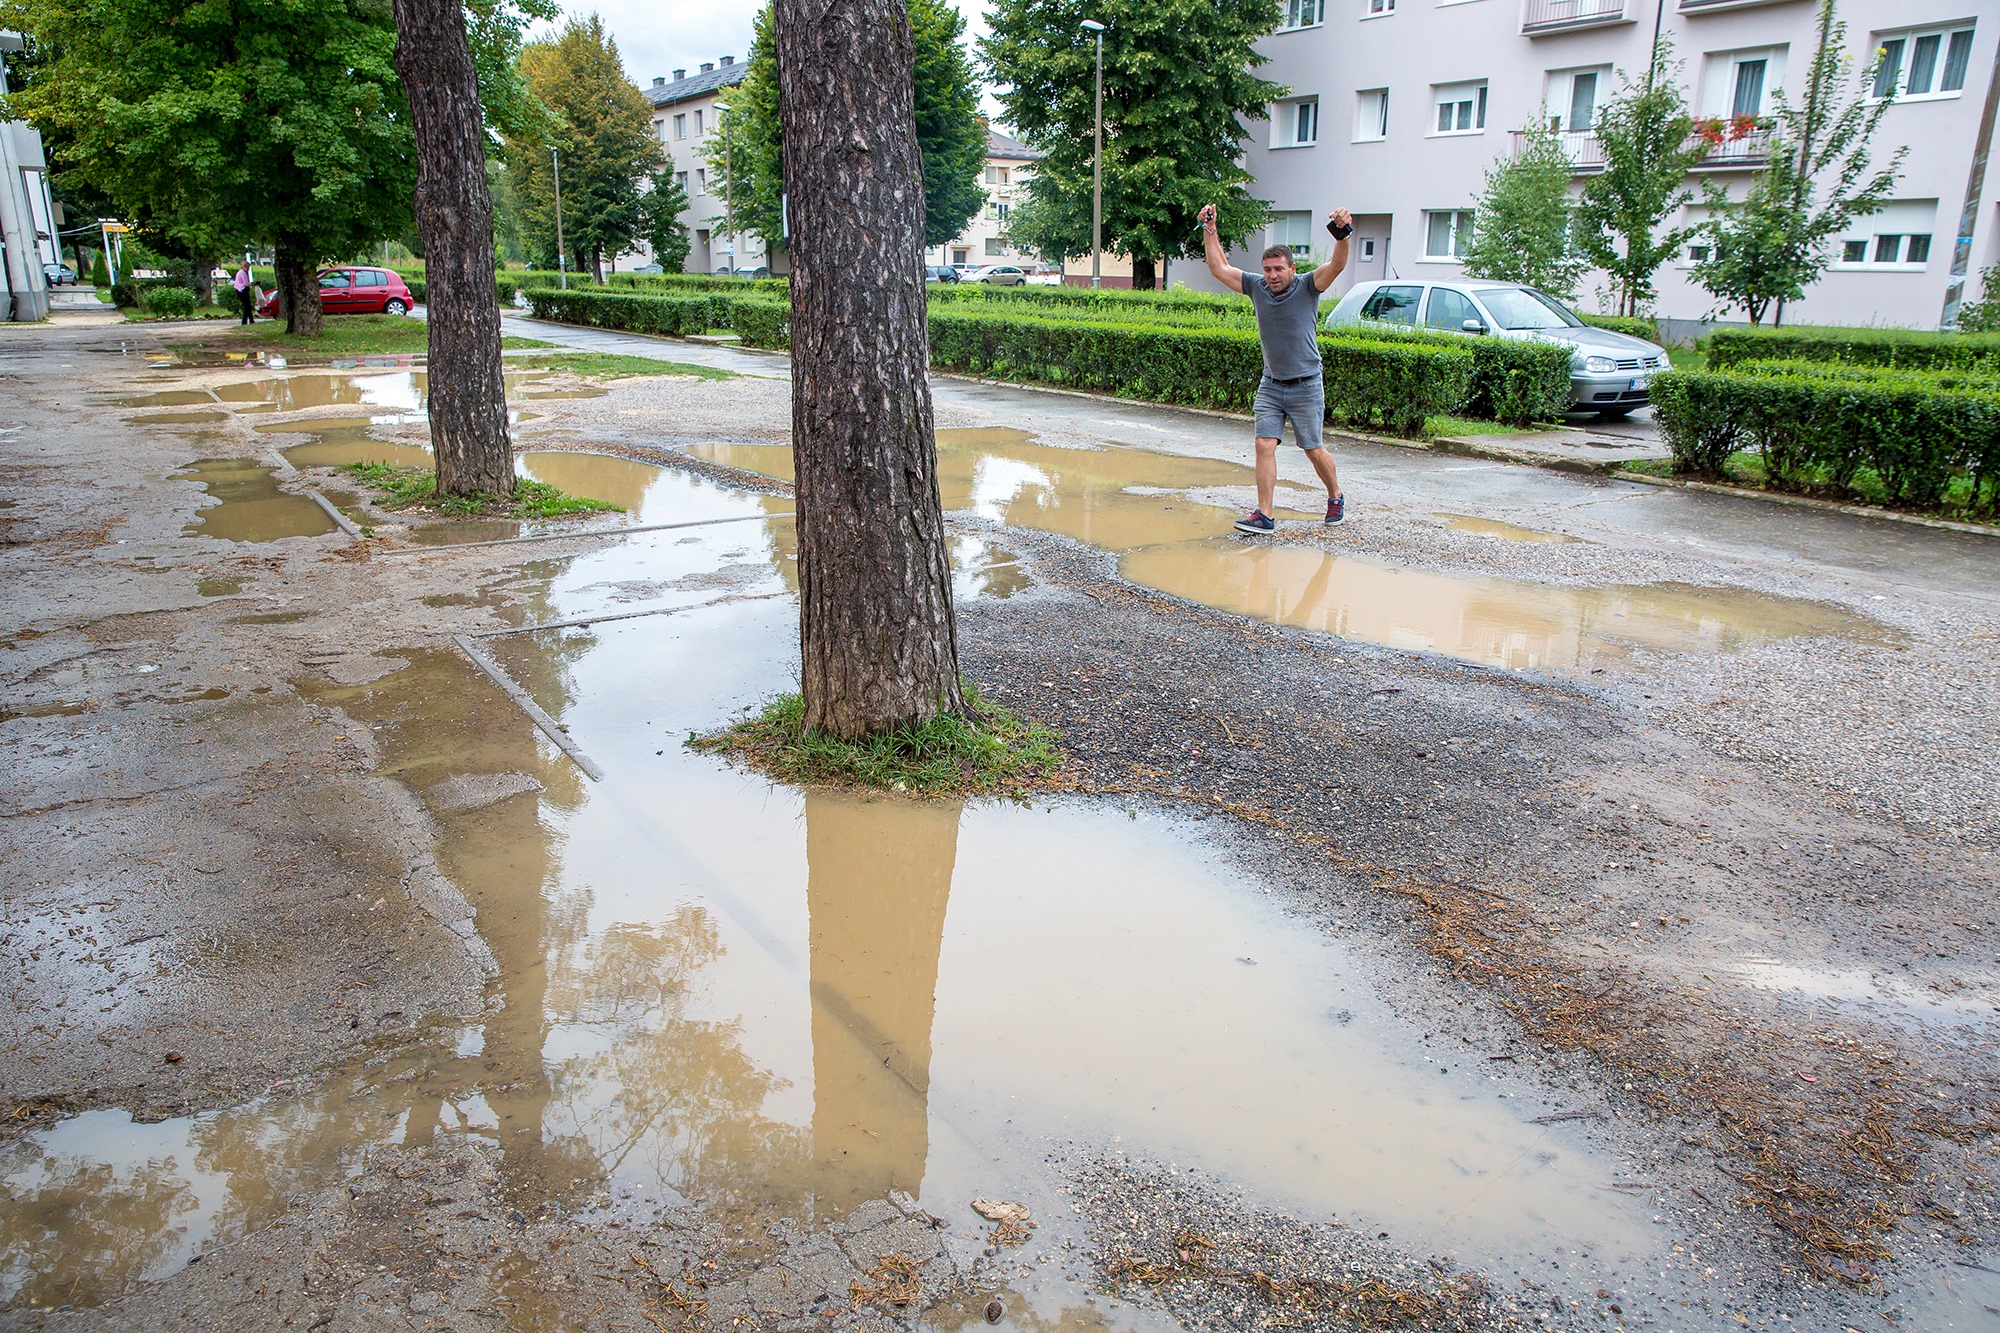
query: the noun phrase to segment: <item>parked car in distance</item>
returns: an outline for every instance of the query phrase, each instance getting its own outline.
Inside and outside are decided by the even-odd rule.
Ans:
[[[1353,326],[1369,321],[1471,336],[1492,336],[1566,343],[1572,347],[1572,410],[1594,412],[1602,419],[1619,419],[1648,404],[1650,378],[1670,365],[1665,349],[1644,340],[1587,325],[1555,298],[1524,284],[1470,279],[1446,281],[1371,281],[1356,284],[1324,319],[1327,327]]]
[[[638,266],[631,271],[640,275],[657,275],[665,273],[664,267],[657,263],[650,263]]]
[[[42,265],[46,283],[51,286],[64,285],[75,285],[78,281],[78,276],[75,270],[66,264],[60,263],[46,263]]]
[[[981,282],[993,285],[1021,285],[1026,282],[1027,274],[1021,268],[1010,265],[994,265],[979,268],[964,276],[962,280],[968,282]]]
[[[955,283],[960,281],[960,275],[956,268],[950,265],[943,265],[933,264],[925,266],[925,281],[930,282]]]
[[[407,314],[416,303],[401,275],[385,268],[340,267],[323,270],[318,276],[321,305],[324,314],[367,313]],[[272,290],[259,305],[259,314],[274,318],[279,308],[278,291]]]

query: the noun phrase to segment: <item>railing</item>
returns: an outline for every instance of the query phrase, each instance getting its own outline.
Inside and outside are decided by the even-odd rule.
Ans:
[[[1701,169],[1738,169],[1760,167],[1768,160],[1771,141],[1770,131],[1757,130],[1741,139],[1712,144],[1696,166]],[[1572,132],[1557,132],[1556,137],[1574,172],[1582,174],[1600,171],[1607,165],[1603,143],[1593,131]],[[1528,135],[1526,131],[1511,131],[1512,154],[1517,158],[1525,152]]]
[[[1748,7],[1767,4],[1792,2],[1789,0],[1678,0],[1678,12],[1685,14],[1698,13]]]
[[[1630,21],[1627,14],[1628,0],[1524,0],[1521,33],[1532,36],[1580,28]]]

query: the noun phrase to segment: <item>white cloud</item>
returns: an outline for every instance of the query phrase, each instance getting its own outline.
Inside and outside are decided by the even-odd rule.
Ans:
[[[616,42],[628,75],[643,89],[656,77],[672,78],[673,69],[695,70],[728,54],[742,61],[748,58],[755,16],[761,6],[760,0],[571,0],[565,11],[578,17],[598,12]],[[968,39],[986,34],[984,18],[985,0],[953,0],[967,21]],[[999,111],[990,94],[981,100],[989,116]],[[545,36],[560,25],[543,25],[530,36]]]

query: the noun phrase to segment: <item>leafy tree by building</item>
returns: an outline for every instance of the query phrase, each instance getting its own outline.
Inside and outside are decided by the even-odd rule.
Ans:
[[[1252,72],[1267,61],[1253,45],[1276,27],[1280,8],[1266,0],[1104,0],[1088,12],[1104,24],[1104,249],[1132,256],[1135,287],[1153,287],[1159,260],[1201,253],[1197,214],[1204,204],[1218,204],[1218,227],[1226,243],[1239,245],[1270,218],[1267,204],[1248,193],[1253,180],[1240,161],[1247,119],[1265,119],[1267,106],[1287,91]],[[1077,26],[1083,14],[1070,0],[997,0],[989,16],[991,32],[981,43],[986,65],[1018,138],[1045,154],[1008,228],[1015,245],[1052,258],[1089,254],[1091,247],[1095,48]]]
[[[1637,82],[1625,76],[1620,91],[1603,108],[1597,130],[1605,162],[1604,169],[1586,180],[1578,207],[1577,239],[1584,258],[1612,276],[1617,314],[1636,315],[1658,296],[1653,276],[1693,233],[1692,225],[1662,227],[1663,222],[1695,197],[1688,174],[1709,153],[1710,145],[1695,133],[1695,123],[1678,82],[1682,66],[1671,59],[1671,44],[1663,38],[1653,47],[1646,76]]]
[[[1834,0],[1820,0],[1814,53],[1796,106],[1782,89],[1775,91],[1767,164],[1742,201],[1730,201],[1725,185],[1709,181],[1703,191],[1713,216],[1703,229],[1713,242],[1710,257],[1695,267],[1695,280],[1730,307],[1741,307],[1754,325],[1775,306],[1775,321],[1782,323],[1784,303],[1801,298],[1831,260],[1831,242],[1856,218],[1879,212],[1892,194],[1907,147],[1897,148],[1886,166],[1872,170],[1871,141],[1893,98],[1875,95],[1881,71],[1881,54],[1860,71],[1859,80],[1843,98],[1852,63],[1844,53],[1845,25],[1836,19]]]
[[[906,8],[914,46],[914,107],[925,194],[924,246],[942,245],[959,235],[986,202],[980,180],[987,144],[986,127],[978,112],[978,78],[962,43],[964,18],[947,0],[908,0]],[[710,136],[705,151],[718,196],[727,184],[737,230],[758,233],[772,249],[782,244],[783,142],[780,113],[772,9],[767,5],[756,18],[750,55],[743,81],[728,94],[727,133]]]
[[[538,124],[513,126],[504,130],[522,234],[536,256],[554,256],[556,236],[554,148],[560,155],[563,240],[576,267],[602,281],[604,260],[631,249],[646,227],[642,198],[646,181],[666,162],[652,131],[650,103],[624,73],[616,44],[597,15],[568,21],[559,36],[526,44],[519,65],[533,98],[547,111]]]
[[[914,42],[904,0],[777,0],[773,22],[792,238],[791,340],[804,726],[849,741],[962,710],[949,565],[936,470],[922,258],[922,169],[913,94]]]
[[[1484,190],[1476,205],[1473,239],[1463,258],[1464,273],[1472,277],[1525,283],[1566,300],[1574,300],[1577,286],[1588,265],[1578,252],[1574,236],[1574,203],[1568,191],[1575,171],[1556,134],[1537,121],[1527,128],[1520,154],[1499,159],[1487,172]]]
[[[642,234],[656,262],[668,273],[682,273],[691,248],[687,227],[679,221],[680,214],[688,209],[689,201],[685,190],[671,173],[662,172],[642,198],[644,222]]]
[[[55,54],[38,78],[13,99],[13,108],[64,146],[60,174],[102,197],[127,219],[208,260],[254,236],[274,245],[288,324],[295,333],[316,334],[321,326],[315,270],[323,260],[359,253],[408,226],[414,172],[408,110],[392,60],[394,29],[387,0],[329,0],[303,7],[278,0],[240,0],[223,7],[189,6],[177,0],[3,0],[0,26],[31,31]]]

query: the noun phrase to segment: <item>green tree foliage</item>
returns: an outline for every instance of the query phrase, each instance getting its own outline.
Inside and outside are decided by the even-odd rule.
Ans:
[[[1695,280],[1730,307],[1741,307],[1754,325],[1773,304],[1780,323],[1785,302],[1798,299],[1820,277],[1831,257],[1830,243],[1857,217],[1878,213],[1893,191],[1907,147],[1898,147],[1887,166],[1871,172],[1870,142],[1892,99],[1872,97],[1881,57],[1870,62],[1843,103],[1842,86],[1847,83],[1851,65],[1844,53],[1845,25],[1834,18],[1834,0],[1821,0],[1817,22],[1817,42],[1800,101],[1795,107],[1782,89],[1774,92],[1774,118],[1766,167],[1742,201],[1730,202],[1725,185],[1707,182],[1703,193],[1715,216],[1703,227],[1714,243],[1710,259],[1695,268]]]
[[[641,233],[652,252],[654,260],[668,273],[682,273],[692,246],[687,229],[678,219],[690,205],[684,189],[672,175],[663,172],[642,198],[643,225]]]
[[[1606,167],[1586,181],[1578,209],[1578,242],[1585,259],[1614,278],[1618,315],[1635,316],[1658,295],[1653,276],[1695,230],[1691,226],[1660,228],[1663,221],[1694,198],[1687,176],[1709,151],[1710,143],[1695,134],[1695,124],[1677,80],[1682,66],[1671,60],[1671,45],[1663,38],[1653,49],[1647,77],[1636,83],[1626,77],[1618,94],[1603,108],[1598,128]]]
[[[1226,244],[1237,245],[1269,220],[1268,204],[1248,194],[1252,179],[1240,161],[1247,119],[1260,119],[1285,89],[1252,73],[1266,61],[1253,44],[1274,29],[1281,15],[1276,0],[1106,0],[1086,6],[1075,0],[996,0],[981,51],[1018,136],[1045,154],[1008,229],[1015,243],[1052,259],[1089,253],[1091,246],[1095,47],[1078,25],[1086,16],[1104,22],[1104,248],[1133,257],[1136,286],[1152,287],[1157,259],[1201,254],[1196,214],[1205,203],[1218,205],[1218,228]]]
[[[985,203],[980,177],[987,146],[986,126],[979,114],[976,74],[962,42],[965,20],[947,0],[907,0],[915,52],[914,93],[917,136],[922,157],[925,191],[925,245],[941,245],[957,237]],[[761,235],[773,249],[782,243],[782,148],[772,11],[768,3],[756,17],[748,68],[741,84],[727,95],[726,134],[711,135],[705,150],[717,181],[727,185],[737,229]]]
[[[1577,252],[1573,234],[1574,206],[1569,190],[1574,170],[1557,136],[1540,120],[1529,125],[1521,154],[1499,159],[1487,172],[1484,191],[1476,207],[1474,236],[1462,262],[1467,276],[1525,283],[1568,301],[1574,299],[1577,286],[1588,265]]]
[[[221,0],[189,6],[184,0],[0,0],[0,27],[28,29],[53,55],[29,86],[10,98],[10,113],[30,119],[62,148],[58,174],[171,249],[209,261],[253,238],[273,243],[307,270],[322,260],[356,253],[409,226],[414,155],[406,108],[391,58],[394,36],[388,0],[321,0],[307,7],[281,0]]]
[[[550,148],[560,153],[563,240],[575,267],[602,279],[604,258],[629,250],[645,230],[644,182],[666,162],[652,133],[650,103],[624,73],[617,49],[599,16],[570,20],[557,37],[528,43],[518,64],[531,94],[547,111],[538,124],[506,134],[507,158],[521,232],[531,252],[542,258],[554,256],[556,231],[554,166]]]
[[[1957,330],[1964,333],[2000,332],[2000,264],[1982,270],[1979,277],[1983,294],[1980,299],[1964,301],[1959,308]]]

